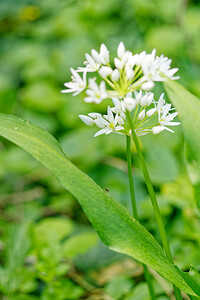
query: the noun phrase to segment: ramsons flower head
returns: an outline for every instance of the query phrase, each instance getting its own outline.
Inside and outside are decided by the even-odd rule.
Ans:
[[[107,114],[103,115],[97,112],[89,113],[88,116],[80,115],[80,119],[88,126],[96,126],[100,129],[95,135],[115,133],[128,135],[132,134],[126,117],[127,113],[131,113],[133,128],[138,136],[144,135],[150,132],[157,134],[165,130],[172,132],[174,131],[168,127],[179,125],[180,123],[172,120],[177,116],[178,112],[172,112],[171,104],[166,103],[163,93],[157,101],[151,91],[157,81],[175,80],[180,78],[174,74],[179,70],[176,68],[170,68],[171,60],[163,55],[157,57],[155,48],[149,55],[144,51],[139,54],[134,54],[125,48],[122,41],[117,48],[117,55],[111,63],[109,52],[105,44],[102,44],[99,52],[94,49],[91,50],[91,54],[85,53],[86,61],[84,67],[79,67],[76,71],[71,67],[72,81],[65,83],[67,89],[62,91],[64,93],[73,93],[74,96],[80,93],[84,93],[84,101],[88,103],[92,102],[98,104],[104,101],[112,101],[113,106],[109,105],[107,109]],[[90,75],[94,73],[94,78]]]

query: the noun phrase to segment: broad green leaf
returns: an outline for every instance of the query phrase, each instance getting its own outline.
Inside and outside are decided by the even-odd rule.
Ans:
[[[179,113],[181,121],[183,127],[183,131],[186,143],[186,154],[189,165],[188,164],[190,178],[197,190],[196,192],[198,205],[200,208],[200,200],[198,194],[199,189],[200,191],[200,129],[200,100],[179,84],[172,81],[168,81],[164,83],[165,89],[170,99],[176,108]]]
[[[175,82],[171,81],[164,82],[164,86],[170,99],[176,108],[179,113],[181,121],[183,128],[185,138],[189,148],[189,150],[194,161],[200,166],[200,129],[199,131],[200,125],[200,100],[179,84]]]
[[[0,134],[9,140],[20,146],[35,157],[39,161],[52,171],[60,182],[62,186],[68,190],[77,198],[95,229],[103,242],[114,251],[126,254],[141,262],[146,264],[158,272],[167,279],[172,282],[184,292],[196,296],[200,296],[200,287],[196,280],[196,276],[184,273],[175,266],[169,262],[165,255],[163,250],[147,230],[137,221],[130,216],[125,208],[116,201],[106,192],[85,174],[70,162],[55,139],[46,131],[35,125],[16,117],[0,114]]]

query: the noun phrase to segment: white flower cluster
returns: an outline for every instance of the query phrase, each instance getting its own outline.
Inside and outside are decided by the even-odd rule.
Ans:
[[[130,135],[130,127],[126,118],[126,111],[130,111],[132,115],[132,120],[135,131],[138,135],[143,135],[152,132],[156,135],[164,130],[173,131],[166,126],[172,126],[179,125],[179,122],[172,122],[178,113],[171,113],[171,104],[166,104],[164,98],[164,94],[161,95],[158,101],[155,101],[153,92],[149,92],[154,86],[154,81],[164,81],[168,79],[174,80],[180,77],[174,76],[178,68],[170,69],[171,60],[163,56],[156,56],[155,48],[150,55],[143,51],[142,53],[133,55],[130,51],[126,50],[122,41],[117,48],[117,57],[115,57],[113,65],[110,64],[109,52],[106,46],[102,43],[99,54],[96,50],[92,49],[90,54],[85,55],[86,58],[85,67],[79,67],[76,71],[71,67],[72,81],[64,84],[68,89],[61,91],[64,93],[73,93],[74,96],[85,91],[85,96],[84,100],[89,103],[93,102],[97,104],[108,98],[112,99],[114,105],[112,108],[108,105],[107,115],[102,115],[99,113],[89,113],[88,116],[80,115],[80,119],[88,126],[96,125],[100,130],[94,135],[107,134],[114,132]],[[87,79],[87,74],[95,72],[97,77]],[[97,78],[101,80],[97,84]],[[78,75],[82,72],[82,76]]]

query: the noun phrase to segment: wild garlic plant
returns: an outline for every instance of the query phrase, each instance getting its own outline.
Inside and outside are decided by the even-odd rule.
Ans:
[[[86,60],[84,67],[80,67],[76,70],[71,67],[72,80],[64,84],[67,89],[60,91],[63,93],[71,93],[75,96],[84,92],[84,101],[87,103],[94,103],[98,104],[106,100],[110,99],[110,105],[108,105],[106,114],[103,115],[98,112],[91,112],[86,115],[79,115],[80,119],[88,126],[95,126],[99,129],[94,136],[96,137],[103,134],[117,133],[126,136],[127,146],[127,159],[130,191],[134,218],[138,220],[138,213],[135,199],[134,186],[132,175],[131,146],[131,136],[136,146],[138,156],[141,164],[144,176],[153,207],[164,250],[169,260],[173,263],[172,256],[160,211],[138,139],[137,137],[151,133],[158,134],[166,130],[173,133],[172,127],[181,124],[173,119],[179,114],[164,100],[164,92],[160,95],[159,99],[155,99],[154,93],[151,92],[156,82],[180,79],[174,74],[179,70],[176,68],[170,68],[171,60],[163,55],[157,57],[155,48],[149,55],[144,51],[139,54],[135,54],[125,49],[123,42],[120,42],[117,51],[117,55],[111,63],[109,52],[104,43],[100,46],[100,53],[92,49],[91,54],[85,53]],[[146,279],[148,284],[151,299],[156,299],[150,275],[147,266],[143,264]],[[174,291],[176,299],[182,299],[180,290],[174,286]]]
[[[174,265],[164,225],[140,145],[137,137],[151,132],[157,134],[164,130],[171,130],[172,126],[179,125],[174,120],[177,114],[172,109],[170,104],[165,103],[163,95],[155,99],[154,95],[150,92],[155,82],[170,79],[178,79],[175,75],[177,69],[170,69],[171,61],[163,56],[157,57],[154,49],[151,54],[142,53],[135,55],[125,50],[124,43],[120,43],[113,66],[110,62],[109,53],[105,45],[101,46],[100,53],[94,50],[86,56],[87,61],[85,66],[76,70],[71,69],[73,77],[71,82],[65,84],[67,88],[64,92],[76,94],[84,92],[86,102],[97,102],[105,101],[110,105],[107,110],[107,114],[102,115],[98,112],[92,112],[87,116],[80,116],[86,124],[98,126],[100,132],[95,135],[116,133],[126,136],[128,175],[134,220],[127,209],[72,163],[58,142],[49,132],[34,124],[17,116],[0,114],[0,135],[24,149],[50,170],[53,175],[59,180],[60,184],[78,200],[89,220],[104,244],[112,250],[129,256],[143,264],[145,277],[147,281],[151,299],[157,299],[148,267],[153,269],[174,285],[174,293],[177,300],[182,299],[180,290],[189,295],[190,299],[200,299],[200,273],[192,266],[189,272],[182,271],[179,267]],[[199,146],[200,135],[198,130],[200,110],[199,99],[193,95],[178,83],[172,81],[163,83],[170,98],[178,107],[182,117],[184,138],[187,143],[195,170],[199,165]],[[155,216],[162,243],[161,247],[149,231],[140,223],[136,205],[132,172],[131,142],[134,142],[154,211]],[[1,271],[3,281],[7,285],[7,277]]]

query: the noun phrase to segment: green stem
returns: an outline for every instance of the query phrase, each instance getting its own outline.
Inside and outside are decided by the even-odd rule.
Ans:
[[[131,138],[130,136],[126,136],[127,148],[127,160],[128,168],[129,186],[130,190],[131,198],[132,205],[133,217],[138,220],[139,219],[138,214],[136,203],[135,195],[134,186],[132,175],[132,167],[131,150]]]
[[[130,136],[126,136],[127,146],[127,159],[128,169],[129,185],[131,197],[132,207],[133,215],[136,220],[138,220],[138,213],[136,203],[134,187],[133,179],[132,174],[132,168],[131,149],[131,138]],[[144,264],[142,264],[144,269],[145,278],[147,282],[150,295],[152,300],[156,300],[156,297],[150,274],[146,265]]]
[[[163,246],[163,247],[165,251],[166,255],[171,263],[173,263],[173,260],[171,252],[168,241],[166,232],[163,221],[157,201],[155,195],[153,187],[146,165],[139,143],[138,139],[135,132],[134,127],[131,120],[130,112],[128,110],[127,112],[127,117],[128,121],[131,131],[134,143],[135,143],[136,148],[137,152],[140,162],[144,176],[146,184],[149,194],[153,207],[155,216]],[[174,290],[175,296],[177,300],[182,300],[181,292],[178,288],[174,286]]]

